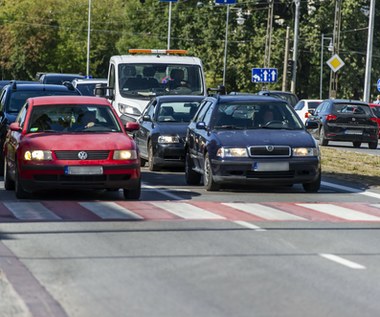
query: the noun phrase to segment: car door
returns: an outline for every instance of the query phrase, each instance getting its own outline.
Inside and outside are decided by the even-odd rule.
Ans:
[[[314,137],[318,139],[319,137],[319,132],[321,128],[322,125],[323,127],[323,120],[325,113],[325,112],[329,105],[330,104],[326,101],[327,102],[322,102],[315,110],[313,115],[309,116],[308,120],[319,123],[318,124],[318,128],[310,130],[310,132]]]
[[[157,104],[157,100],[153,100],[145,109],[141,115],[138,120],[140,127],[136,132],[134,136],[135,141],[139,148],[140,152],[140,156],[146,159],[148,158],[148,141],[151,135],[151,133],[154,128],[154,116]]]

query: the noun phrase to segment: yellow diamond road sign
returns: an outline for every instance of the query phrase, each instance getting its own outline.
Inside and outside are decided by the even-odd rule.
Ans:
[[[342,67],[345,65],[341,58],[336,54],[335,53],[327,62],[327,63],[332,70],[332,71],[336,72]]]

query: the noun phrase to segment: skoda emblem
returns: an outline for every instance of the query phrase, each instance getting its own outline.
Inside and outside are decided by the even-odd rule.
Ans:
[[[274,150],[274,146],[270,145],[268,146],[266,146],[266,150],[269,152],[272,152]]]
[[[86,152],[84,151],[80,151],[78,154],[78,158],[82,160],[88,159],[87,158],[88,156]]]
[[[356,121],[356,117],[355,119],[353,116],[352,121]]]

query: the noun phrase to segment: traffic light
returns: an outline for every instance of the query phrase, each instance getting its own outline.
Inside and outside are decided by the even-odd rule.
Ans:
[[[290,77],[288,78],[292,78],[294,70],[294,61],[292,60],[288,60],[287,63],[287,75]]]

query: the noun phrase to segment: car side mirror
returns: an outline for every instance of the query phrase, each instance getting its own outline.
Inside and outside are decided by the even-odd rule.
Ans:
[[[140,126],[138,122],[127,122],[125,126],[127,132],[131,132],[139,130]]]
[[[205,122],[198,122],[196,125],[196,127],[197,129],[206,130],[206,126]]]
[[[152,121],[151,117],[149,116],[151,115],[145,115],[142,117],[142,121]]]
[[[18,122],[14,122],[10,124],[9,128],[12,132],[13,131],[21,132],[22,130]]]

